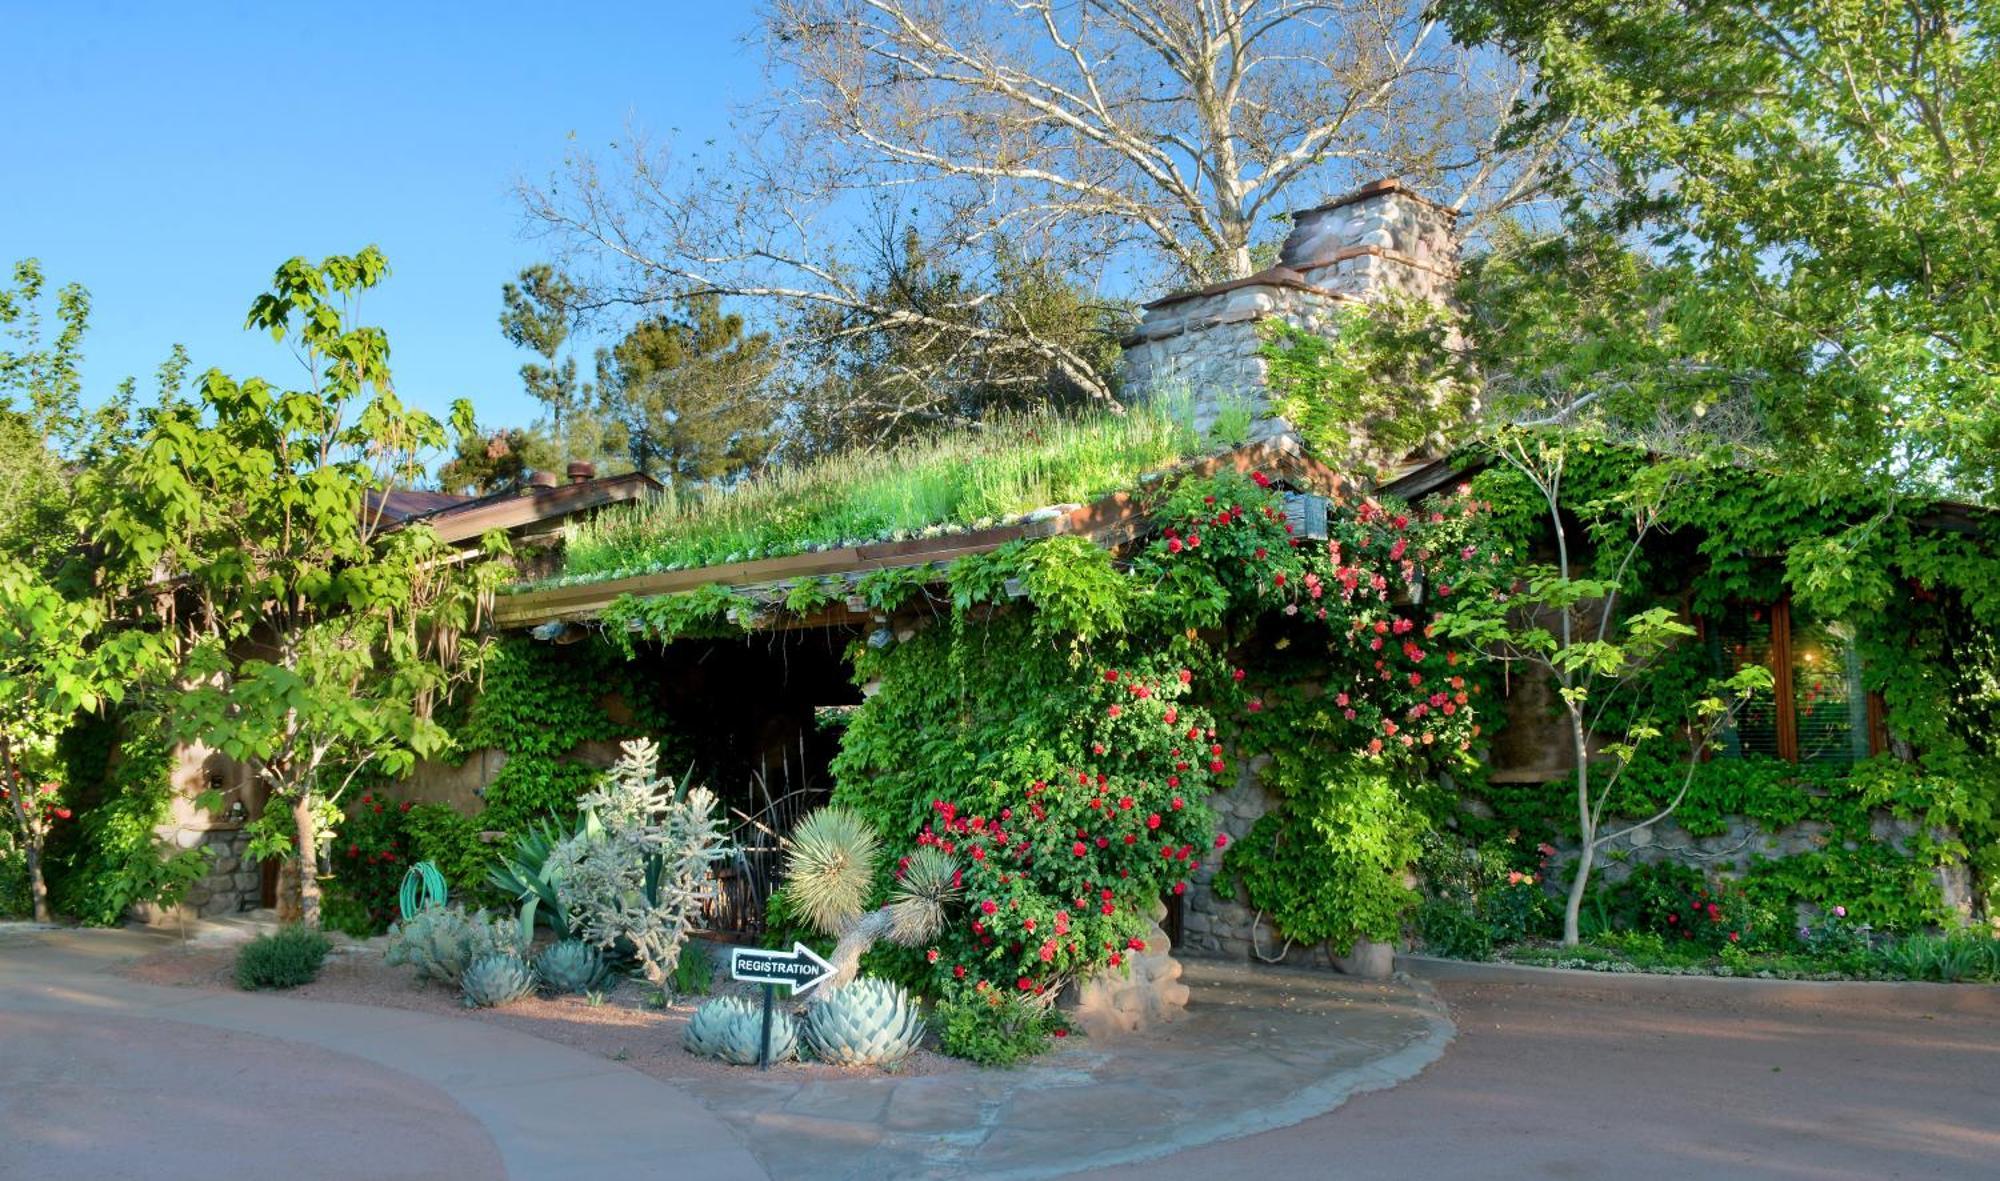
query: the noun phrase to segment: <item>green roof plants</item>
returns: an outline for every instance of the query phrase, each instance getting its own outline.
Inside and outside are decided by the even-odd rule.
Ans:
[[[859,451],[773,471],[757,478],[688,490],[669,489],[650,500],[612,508],[567,532],[565,581],[585,581],[789,555],[832,546],[898,540],[998,524],[1054,504],[1086,502],[1134,485],[1147,473],[1163,470],[1204,450],[1204,440],[1166,409],[1135,407],[1122,414],[1022,416],[898,445],[895,449]]]

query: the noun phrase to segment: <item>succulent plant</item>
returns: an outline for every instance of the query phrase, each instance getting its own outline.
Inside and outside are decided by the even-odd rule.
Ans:
[[[469,965],[480,956],[502,953],[520,955],[524,949],[515,923],[491,918],[483,910],[468,916],[460,906],[427,906],[409,919],[391,926],[385,962],[392,966],[408,964],[416,968],[419,978],[458,983]]]
[[[563,993],[584,993],[596,988],[606,975],[605,963],[598,949],[581,941],[572,939],[558,942],[544,949],[533,961],[534,972],[542,987],[552,992]]]
[[[462,974],[461,983],[464,1004],[468,1007],[499,1007],[521,999],[533,991],[535,978],[526,962],[512,953],[485,954],[472,961]]]
[[[739,1065],[750,1065],[758,1062],[763,1020],[762,1004],[739,995],[709,999],[698,1007],[684,1030],[683,1045],[689,1052]],[[779,1062],[796,1056],[799,1033],[797,1021],[781,1008],[772,1013],[770,1061]]]
[[[917,1048],[925,1030],[915,1004],[904,989],[886,980],[865,976],[819,998],[808,1007],[803,1027],[806,1040],[817,1059],[840,1065],[888,1065],[901,1061]]]

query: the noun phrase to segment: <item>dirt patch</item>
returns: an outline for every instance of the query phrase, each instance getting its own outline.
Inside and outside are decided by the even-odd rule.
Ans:
[[[463,1020],[489,1022],[591,1054],[603,1055],[663,1081],[742,1076],[747,1069],[692,1055],[682,1048],[682,1032],[695,1007],[705,998],[664,998],[644,980],[620,980],[596,1003],[584,996],[531,997],[500,1009],[467,1009],[455,991],[441,984],[418,982],[409,968],[385,965],[379,941],[337,945],[315,982],[273,996],[411,1010]],[[235,946],[192,944],[160,951],[122,966],[121,975],[144,984],[234,992]],[[880,1076],[880,1071],[801,1062],[774,1064],[769,1077],[798,1080]],[[925,1048],[894,1069],[898,1076],[934,1075],[970,1070],[969,1064]]]

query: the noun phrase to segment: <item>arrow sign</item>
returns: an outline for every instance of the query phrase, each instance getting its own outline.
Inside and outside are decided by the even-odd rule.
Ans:
[[[730,973],[733,980],[768,985],[787,985],[793,997],[810,990],[831,977],[836,972],[832,964],[802,943],[796,942],[790,951],[734,946],[730,951]]]

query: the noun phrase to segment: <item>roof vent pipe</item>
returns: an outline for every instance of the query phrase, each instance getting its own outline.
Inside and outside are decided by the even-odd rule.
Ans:
[[[567,464],[567,475],[570,483],[580,483],[588,481],[594,478],[596,474],[595,465],[589,461],[573,460]]]

